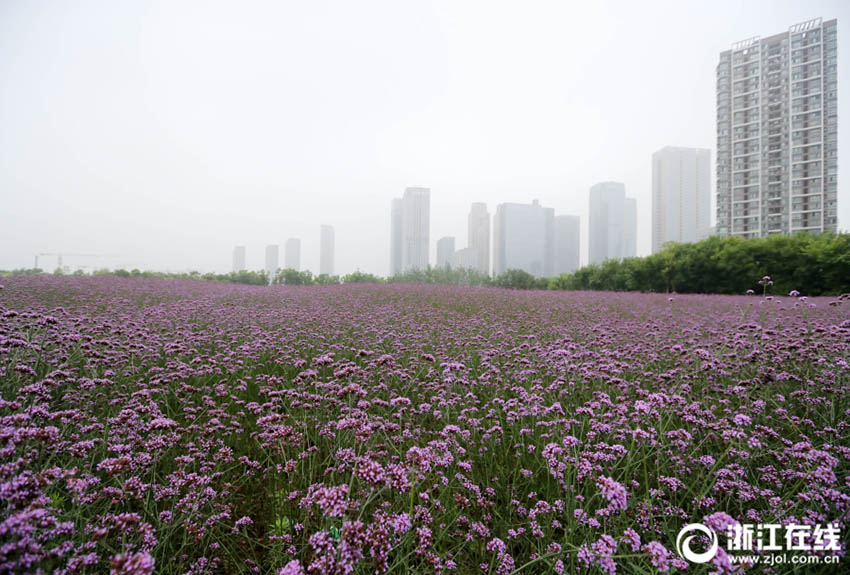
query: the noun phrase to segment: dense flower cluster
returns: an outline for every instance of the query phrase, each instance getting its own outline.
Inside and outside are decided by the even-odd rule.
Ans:
[[[675,533],[688,522],[701,521],[721,534],[742,523],[846,524],[850,507],[850,309],[814,298],[676,295],[556,292],[512,292],[495,289],[405,285],[275,286],[267,288],[173,280],[22,276],[4,279],[0,298],[0,573],[212,574],[230,573],[294,575],[388,573],[674,573],[689,567],[675,552]],[[733,565],[722,545],[711,567],[724,574],[752,567]]]

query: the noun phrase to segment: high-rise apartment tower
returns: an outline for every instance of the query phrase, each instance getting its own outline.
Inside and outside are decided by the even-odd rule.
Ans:
[[[265,270],[269,277],[272,278],[279,267],[279,246],[275,244],[276,245],[267,245],[265,249]]]
[[[553,276],[555,243],[554,230],[554,210],[540,205],[536,199],[530,204],[504,203],[497,206],[494,219],[493,252],[494,275],[499,276],[510,270],[523,270],[537,277],[549,277]]]
[[[234,272],[238,272],[246,269],[246,250],[245,246],[235,246],[233,250],[232,263],[232,267]]]
[[[580,217],[575,215],[559,215],[554,218],[554,276],[573,272],[579,268],[580,258]]]
[[[319,274],[333,275],[334,271],[335,245],[335,231],[332,225],[321,225],[320,232],[320,255]]]
[[[430,192],[429,188],[410,187],[405,190],[403,197],[392,200],[391,219],[390,276],[416,269],[423,270],[428,267],[430,254]]]
[[[479,272],[489,275],[490,269],[490,215],[487,209],[486,203],[478,202],[472,204],[468,217],[468,247],[473,249],[474,253],[474,269]]]
[[[636,256],[636,230],[637,220],[635,199],[626,197],[624,184],[617,182],[602,182],[591,187],[589,201],[588,236],[588,255],[590,264],[600,264],[608,259],[621,259]]]
[[[652,154],[652,253],[658,253],[666,242],[688,243],[698,241],[708,236],[710,228],[710,183],[711,179],[710,150],[697,148],[665,147]]]
[[[775,234],[833,231],[837,230],[837,21],[819,18],[791,26],[788,31],[765,38],[755,37],[735,43],[730,49],[721,53],[717,71],[717,234],[752,238]]]
[[[441,237],[437,242],[437,261],[436,266],[439,268],[451,268],[455,267],[455,238],[452,236]]]
[[[290,238],[286,240],[285,249],[285,268],[300,271],[301,240],[298,238]]]

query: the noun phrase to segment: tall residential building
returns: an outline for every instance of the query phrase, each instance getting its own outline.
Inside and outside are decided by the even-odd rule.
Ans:
[[[274,276],[279,267],[279,245],[267,245],[265,251],[265,270],[270,277]]]
[[[335,231],[333,227],[329,225],[321,225],[320,232],[320,255],[319,274],[333,275],[334,271],[335,241]]]
[[[554,276],[572,272],[579,268],[580,254],[580,217],[572,215],[560,215],[554,217]]]
[[[494,221],[494,274],[498,276],[509,270],[516,269],[523,270],[537,277],[552,277],[554,268],[554,209],[541,207],[536,199],[532,204],[507,203],[498,205]]]
[[[412,269],[425,269],[429,266],[430,230],[430,189],[414,187],[406,189],[403,198],[404,203],[403,216],[403,235],[402,268],[406,271]]]
[[[410,187],[405,190],[403,197],[392,201],[391,220],[390,274],[394,275],[413,269],[425,269],[429,266],[430,249],[430,192],[428,188]]]
[[[238,272],[246,269],[246,250],[245,246],[235,246],[233,250],[232,263],[232,267],[234,272]]]
[[[451,268],[455,267],[455,238],[451,236],[445,236],[447,237],[440,238],[437,243],[437,262],[436,264],[438,268]]]
[[[486,203],[477,202],[472,204],[470,212],[468,216],[468,246],[474,250],[474,265],[471,267],[480,272],[489,275],[490,267],[490,214],[488,213]]]
[[[623,258],[636,257],[637,253],[637,218],[636,199],[626,197],[624,201],[623,226]]]
[[[625,185],[618,182],[604,182],[592,186],[590,190],[589,215],[589,244],[588,248],[590,264],[599,264],[608,259],[620,259],[636,256],[636,231],[637,223],[635,198],[625,198]]]
[[[290,238],[286,240],[285,249],[285,268],[300,271],[301,240],[297,238]]]
[[[755,37],[733,44],[731,49],[721,53],[717,71],[717,234],[752,238],[773,234],[790,234],[801,231],[820,232],[837,230],[837,21],[818,18],[792,26],[785,32],[764,38]]]
[[[664,243],[669,242],[685,243],[698,241],[708,236],[710,227],[710,150],[697,148],[664,147],[653,154],[652,159],[653,194],[652,199],[652,254],[660,251]]]
[[[454,255],[455,265],[456,269],[476,269],[476,256],[478,252],[473,247],[468,247],[456,251]]]

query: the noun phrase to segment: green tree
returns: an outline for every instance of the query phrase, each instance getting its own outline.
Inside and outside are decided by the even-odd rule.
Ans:
[[[340,283],[340,278],[338,275],[320,274],[314,278],[314,283],[320,285],[335,285]]]
[[[758,281],[766,274],[773,279],[775,293],[786,293],[794,289],[808,295],[835,294],[850,291],[850,234],[800,234],[791,235],[776,235],[749,240],[736,236],[726,238],[713,236],[699,242],[686,244],[667,243],[660,252],[642,258],[629,258],[621,261],[609,260],[600,265],[588,265],[574,272],[549,281],[549,289],[598,290],[633,290],[659,292],[741,294],[750,289],[759,290]]]
[[[510,269],[503,274],[497,277],[495,281],[495,285],[506,288],[517,289],[532,289],[536,287],[536,280],[534,276],[526,271],[517,269]]]
[[[356,270],[355,272],[345,275],[342,280],[344,284],[353,283],[384,283],[384,279],[369,273],[361,272],[360,270]]]

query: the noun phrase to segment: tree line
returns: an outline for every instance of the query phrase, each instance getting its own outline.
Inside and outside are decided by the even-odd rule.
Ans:
[[[600,265],[591,265],[550,280],[550,289],[732,294],[742,294],[751,289],[758,292],[762,289],[758,282],[763,276],[771,276],[775,293],[789,293],[792,289],[807,295],[841,294],[850,291],[850,234],[801,234],[775,235],[748,240],[737,236],[727,237],[712,236],[700,242],[685,244],[668,243],[661,252],[648,256],[607,261]]]
[[[321,274],[315,276],[308,270],[301,271],[289,268],[277,270],[273,275],[264,270],[258,271],[247,270],[225,273],[201,273],[197,271],[183,272],[163,272],[119,269],[115,270],[103,269],[93,271],[90,275],[79,269],[68,275],[79,276],[83,275],[102,276],[106,275],[127,278],[145,278],[180,279],[258,285],[280,284],[285,285],[331,285],[345,283],[384,282],[384,279],[373,275],[358,271],[344,276]],[[31,275],[46,274],[41,268],[22,268],[8,271],[0,270],[0,276],[19,275]],[[57,268],[52,275],[66,275],[62,268]]]
[[[148,277],[198,280],[256,285],[332,285],[344,283],[409,283],[490,286],[515,289],[581,290],[740,294],[749,290],[760,291],[759,279],[765,276],[773,277],[775,293],[786,293],[794,290],[807,295],[824,295],[850,292],[850,234],[802,234],[776,235],[748,240],[737,236],[727,237],[713,236],[699,242],[686,244],[668,243],[658,253],[643,257],[626,258],[583,267],[571,273],[552,278],[536,278],[523,270],[510,270],[494,278],[473,269],[429,267],[423,270],[412,270],[387,278],[359,271],[341,276],[324,274],[315,276],[308,270],[281,269],[270,275],[265,271],[241,271],[222,274],[193,272],[174,273],[133,270],[97,270],[92,275],[113,275],[121,277]],[[0,272],[1,276],[45,273],[39,269],[20,269]],[[85,274],[79,270],[74,275]]]

